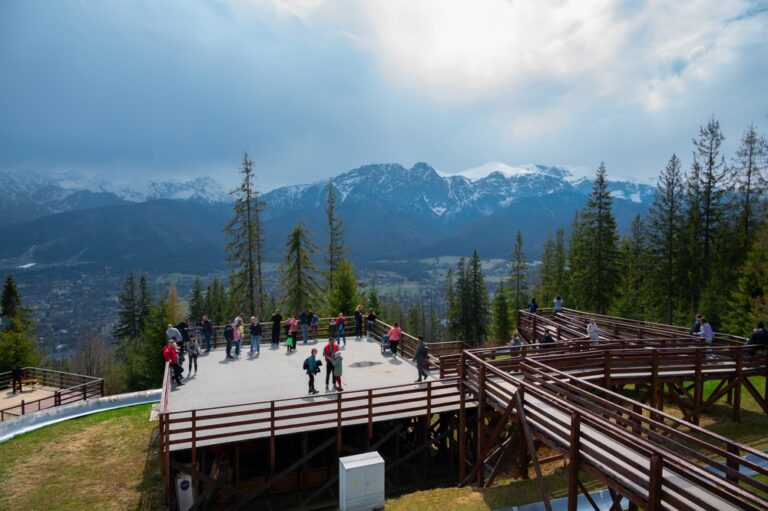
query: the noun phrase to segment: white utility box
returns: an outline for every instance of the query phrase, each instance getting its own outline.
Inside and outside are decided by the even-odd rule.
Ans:
[[[341,511],[358,511],[378,509],[383,509],[385,501],[385,461],[377,452],[371,452],[358,455],[350,456],[339,459],[339,506]]]
[[[188,511],[194,504],[194,491],[192,485],[192,478],[189,474],[181,473],[176,477],[176,492],[178,507],[178,511]]]

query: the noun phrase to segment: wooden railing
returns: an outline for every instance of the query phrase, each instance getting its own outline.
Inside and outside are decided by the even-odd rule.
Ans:
[[[274,437],[282,434],[303,431],[310,427],[340,428],[342,424],[365,423],[371,430],[373,422],[405,414],[418,415],[429,414],[442,408],[455,408],[460,397],[455,379],[441,380],[430,380],[420,385],[409,384],[338,393],[331,399],[317,398],[310,401],[298,398],[266,401],[183,411],[164,412],[163,427],[165,448],[171,450],[174,445],[182,444],[194,449],[201,444],[224,440],[231,441],[258,436]]]
[[[48,396],[31,401],[22,400],[20,404],[0,410],[0,421],[49,408],[104,395],[104,379],[70,373],[33,367],[23,367],[24,380],[34,380],[39,386],[58,389]],[[11,382],[10,373],[2,373],[0,377],[0,388]]]
[[[763,477],[768,476],[768,470],[760,465],[740,458],[742,452],[768,459],[764,454],[713,434],[614,392],[575,378],[570,374],[553,369],[544,361],[529,359],[519,361],[520,374],[514,376],[469,351],[461,354],[460,375],[461,386],[470,390],[479,400],[503,409],[516,402],[523,407],[525,420],[537,438],[570,459],[570,470],[585,470],[642,507],[654,509],[669,508],[721,510],[727,505],[743,509],[767,509],[768,501],[754,492],[768,492],[767,484],[739,473],[740,465],[754,470]],[[569,500],[575,502],[577,487],[569,483]],[[704,439],[680,431],[683,427],[695,429]],[[702,468],[702,464],[718,471],[720,475]]]

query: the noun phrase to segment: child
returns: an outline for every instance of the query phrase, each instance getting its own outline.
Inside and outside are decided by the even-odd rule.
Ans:
[[[341,352],[336,352],[334,356],[334,365],[333,363],[334,371],[334,386],[337,391],[343,391],[341,379],[342,373],[342,360],[343,358]]]
[[[286,346],[287,348],[286,353],[287,353],[295,349],[295,342],[294,333],[290,332],[292,333],[289,333],[286,339]]]
[[[321,371],[320,366],[322,365],[322,361],[317,360],[315,357],[317,353],[317,349],[313,348],[311,351],[311,355],[304,360],[303,368],[306,372],[309,378],[309,394],[317,394],[318,392],[314,386],[314,381],[315,375]]]

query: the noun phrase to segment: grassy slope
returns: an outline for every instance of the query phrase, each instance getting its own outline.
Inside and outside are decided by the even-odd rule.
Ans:
[[[152,508],[160,509],[164,503],[158,456],[148,456],[151,434],[157,423],[148,421],[151,405],[141,405],[101,413],[67,421],[34,431],[0,445],[0,509],[55,509],[59,510],[106,509],[139,509],[143,493],[152,500]]]

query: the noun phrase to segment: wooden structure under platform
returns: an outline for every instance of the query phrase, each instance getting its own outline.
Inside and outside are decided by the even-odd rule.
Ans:
[[[733,420],[740,420],[742,388],[768,413],[768,389],[762,379],[768,374],[768,356],[730,336],[719,336],[711,349],[679,328],[569,311],[556,315],[519,313],[518,326],[526,339],[532,341],[547,331],[559,340],[553,344],[461,350],[459,344],[436,346],[429,361],[440,377],[423,383],[409,383],[417,371],[409,363],[396,364],[378,350],[377,339],[389,326],[378,322],[372,339],[347,342],[345,364],[362,355],[357,375],[351,370],[345,392],[309,397],[290,391],[291,385],[258,384],[273,400],[247,403],[242,399],[211,406],[189,407],[191,397],[211,405],[202,396],[216,393],[200,380],[172,392],[166,377],[160,414],[163,463],[169,498],[175,473],[189,473],[197,490],[196,509],[292,508],[311,509],[336,503],[338,456],[377,450],[386,460],[387,494],[440,485],[473,484],[489,486],[505,466],[526,478],[531,466],[537,474],[544,504],[549,506],[537,452],[545,445],[569,462],[569,508],[574,510],[579,492],[587,494],[579,476],[585,472],[607,484],[616,506],[623,496],[633,509],[768,509],[768,485],[747,472],[768,478],[768,455],[698,428],[701,413],[725,397],[733,409]],[[255,361],[220,362],[231,378],[235,368],[258,372],[258,363],[271,368],[270,375],[296,370],[292,379],[301,379],[300,360],[279,352]],[[602,334],[599,342],[586,341],[584,323],[596,318]],[[679,407],[685,418],[680,420],[662,411],[665,403]],[[414,339],[408,335],[402,346],[412,354]],[[387,385],[376,384],[379,377],[386,378]]]

